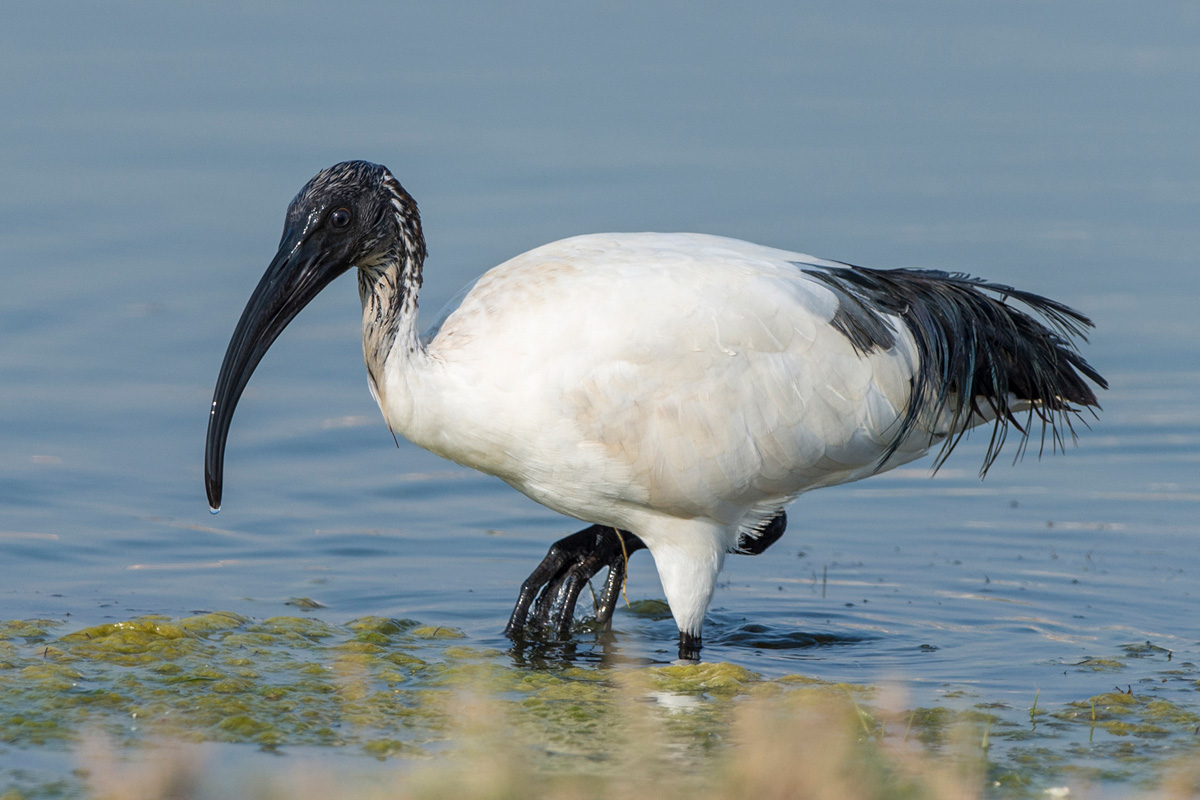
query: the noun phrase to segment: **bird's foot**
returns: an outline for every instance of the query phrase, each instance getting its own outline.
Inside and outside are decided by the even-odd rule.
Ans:
[[[608,574],[597,600],[595,619],[601,628],[608,628],[626,575],[627,558],[632,553],[646,547],[640,538],[631,533],[600,525],[593,525],[554,543],[543,560],[524,582],[505,632],[510,639],[545,638],[562,641],[568,638],[578,597],[589,580],[603,568],[608,568]]]

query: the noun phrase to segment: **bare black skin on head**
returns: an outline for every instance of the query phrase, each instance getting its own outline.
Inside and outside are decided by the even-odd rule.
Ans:
[[[405,288],[415,292],[425,251],[416,204],[385,167],[363,161],[347,161],[321,171],[306,184],[289,205],[279,249],[250,298],[236,326],[220,370],[212,402],[206,442],[205,479],[209,505],[214,512],[220,508],[223,480],[223,460],[227,436],[236,405],[256,366],[285,327],[330,282],[355,266],[364,274],[359,281],[391,279],[394,299],[398,303]],[[394,308],[378,310],[382,338],[395,333]],[[399,273],[388,267],[405,266]]]

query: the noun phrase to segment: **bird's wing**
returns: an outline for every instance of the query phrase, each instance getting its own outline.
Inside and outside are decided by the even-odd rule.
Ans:
[[[473,390],[509,408],[509,420],[491,420],[531,448],[515,460],[527,474],[540,459],[557,465],[555,475],[501,475],[545,502],[534,484],[569,486],[587,482],[587,475],[624,476],[626,485],[607,489],[658,510],[737,521],[750,509],[783,501],[807,489],[856,479],[878,470],[907,405],[916,363],[911,338],[895,318],[887,320],[892,346],[864,352],[833,322],[840,306],[835,292],[800,268],[829,262],[731,240],[699,235],[627,234],[581,237],[539,248],[486,274],[443,323],[430,349],[448,359],[473,362]],[[902,442],[891,463],[912,459],[929,446],[928,435],[914,446]]]

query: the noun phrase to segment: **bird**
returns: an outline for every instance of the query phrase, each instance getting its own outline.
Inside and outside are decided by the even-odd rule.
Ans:
[[[727,554],[759,554],[785,533],[787,506],[804,492],[867,478],[934,452],[935,470],[973,427],[991,425],[980,476],[986,475],[1013,430],[1018,456],[1034,440],[1056,452],[1100,406],[1092,386],[1107,388],[1105,380],[1078,352],[1093,321],[1062,302],[956,272],[862,267],[714,235],[691,233],[604,233],[564,238],[516,256],[479,276],[423,333],[418,324],[418,302],[427,250],[416,201],[385,166],[356,159],[325,168],[306,183],[288,206],[280,246],[238,319],[218,374],[207,429],[204,478],[211,512],[221,509],[225,449],[234,410],[257,364],[292,319],[333,280],[354,268],[362,307],[362,341],[369,388],[390,431],[441,457],[499,478],[534,501],[589,526],[556,542],[522,586],[505,633],[516,641],[569,638],[580,589],[603,568],[609,571],[596,602],[596,621],[609,626],[631,552],[650,550],[678,631],[680,660],[699,660],[704,618]]]

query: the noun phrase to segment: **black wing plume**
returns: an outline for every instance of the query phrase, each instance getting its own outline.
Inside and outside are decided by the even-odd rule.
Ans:
[[[1034,294],[959,273],[928,270],[879,270],[848,265],[837,267],[802,266],[806,272],[824,283],[839,297],[839,309],[832,322],[859,352],[889,348],[895,343],[887,317],[899,316],[916,341],[919,363],[913,382],[912,399],[880,464],[889,459],[923,414],[951,411],[954,421],[933,464],[937,470],[969,429],[963,423],[986,406],[996,418],[980,475],[985,475],[1005,443],[1010,425],[1022,434],[1016,457],[1025,453],[1036,417],[1041,426],[1040,454],[1049,435],[1054,450],[1064,446],[1067,432],[1074,439],[1073,421],[1081,419],[1081,407],[1100,408],[1089,381],[1106,390],[1108,382],[1077,352],[1075,340],[1085,341],[1092,320],[1065,304]],[[1031,403],[1023,425],[1013,408],[1012,398]],[[1036,316],[1010,304],[1019,301]]]

